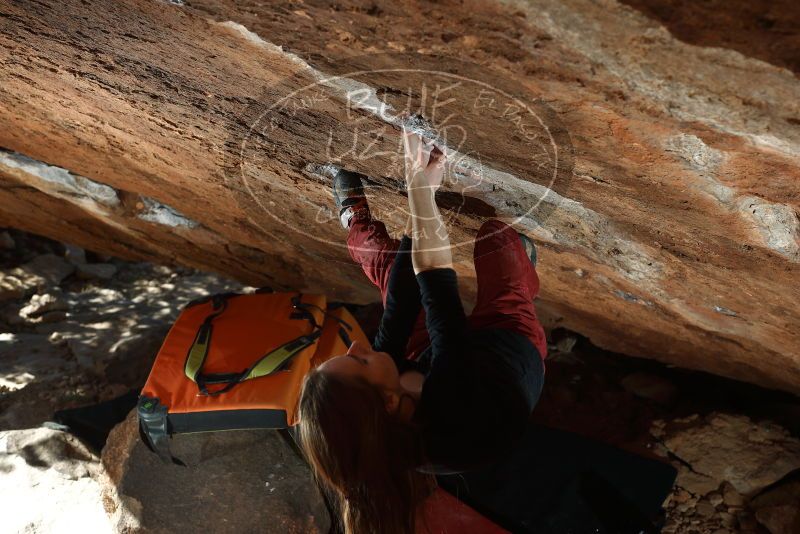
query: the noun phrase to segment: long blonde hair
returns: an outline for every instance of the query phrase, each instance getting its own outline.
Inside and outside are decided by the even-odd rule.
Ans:
[[[418,508],[435,487],[435,477],[415,471],[415,467],[424,463],[424,454],[418,428],[387,411],[382,392],[359,377],[345,378],[312,369],[307,376],[303,385],[299,405],[299,423],[301,447],[319,485],[332,499],[340,512],[341,525],[346,534],[411,534],[415,532]]]

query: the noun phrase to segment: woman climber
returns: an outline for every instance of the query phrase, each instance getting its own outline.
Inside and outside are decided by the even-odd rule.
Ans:
[[[485,222],[476,236],[474,254],[478,291],[474,312],[467,318],[460,301],[449,239],[433,195],[443,181],[446,157],[441,150],[415,133],[403,131],[410,220],[401,241],[390,238],[383,222],[372,219],[359,175],[341,170],[334,179],[333,190],[342,225],[348,232],[348,251],[372,282],[380,288],[385,310],[372,347],[354,342],[345,355],[332,358],[309,373],[304,381],[299,406],[301,445],[319,483],[335,498],[346,533],[413,533],[417,527],[418,508],[435,486],[434,474],[458,472],[488,464],[508,452],[522,433],[543,386],[546,340],[532,303],[539,290],[534,243],[497,219]]]

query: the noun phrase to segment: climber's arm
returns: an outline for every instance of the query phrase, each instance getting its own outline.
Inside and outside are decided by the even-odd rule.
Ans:
[[[413,245],[412,260],[415,273],[441,268],[452,268],[452,254],[450,248],[449,236],[435,201],[435,193],[441,184],[443,179],[446,157],[437,147],[425,145],[422,138],[418,134],[404,131],[404,140],[406,171],[406,185],[412,224],[412,237]]]
[[[405,351],[408,341],[421,309],[420,290],[412,267],[411,258],[412,241],[406,234],[402,239],[390,273],[383,315],[376,335],[372,345],[375,350],[388,353],[394,361],[400,373],[416,368],[415,363],[405,358]]]
[[[457,276],[453,266],[448,233],[435,202],[435,193],[443,181],[445,156],[437,147],[432,147],[428,154],[420,136],[412,133],[405,133],[406,169],[406,181],[413,227],[412,239],[413,243],[412,258],[417,281],[421,292],[421,300],[426,313],[426,326],[430,335],[433,360],[427,377],[446,376],[451,374],[449,370],[458,357],[465,335],[467,322],[458,291]]]

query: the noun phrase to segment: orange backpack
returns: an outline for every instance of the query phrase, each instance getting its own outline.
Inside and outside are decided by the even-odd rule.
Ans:
[[[237,429],[286,428],[297,424],[297,405],[303,379],[308,371],[333,356],[345,353],[353,339],[367,343],[365,335],[352,315],[341,305],[328,306],[324,295],[293,293],[272,293],[259,291],[253,294],[218,294],[194,301],[185,307],[169,332],[157,356],[138,403],[140,429],[144,442],[165,461],[179,463],[169,452],[168,440],[172,434]]]

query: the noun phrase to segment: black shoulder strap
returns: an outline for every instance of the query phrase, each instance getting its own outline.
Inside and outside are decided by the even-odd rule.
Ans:
[[[327,312],[312,304],[302,302],[302,292],[291,298],[292,308],[290,318],[310,321],[312,332],[291,340],[263,355],[246,369],[227,373],[205,374],[202,371],[211,346],[213,330],[213,321],[223,313],[227,307],[227,294],[213,300],[213,311],[206,318],[199,328],[194,340],[188,351],[184,366],[184,375],[197,384],[200,394],[214,396],[226,393],[243,381],[268,375],[286,368],[295,355],[317,342],[320,336],[322,329],[311,311],[312,308],[320,309],[324,315]],[[212,392],[207,387],[213,384],[224,384],[223,387]]]

